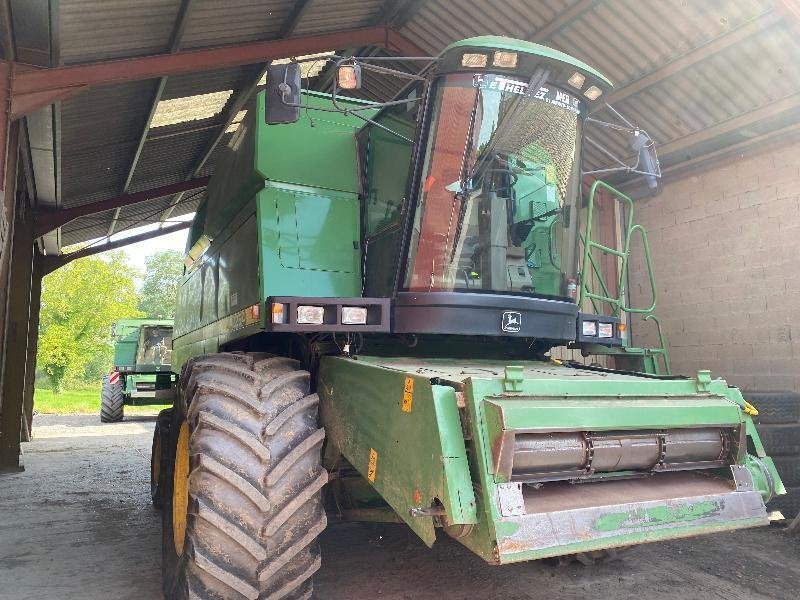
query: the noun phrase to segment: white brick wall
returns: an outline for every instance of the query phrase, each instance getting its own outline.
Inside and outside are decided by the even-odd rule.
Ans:
[[[693,374],[697,369],[710,368],[713,375],[725,377],[731,384],[750,389],[800,389],[800,157],[800,142],[789,146],[738,159],[666,185],[659,197],[637,201],[634,218],[648,229],[658,291],[658,314],[668,339],[673,369],[676,373]],[[649,305],[649,286],[640,254],[631,260],[629,285],[633,307]],[[634,316],[633,331],[635,344],[655,344],[654,330]]]

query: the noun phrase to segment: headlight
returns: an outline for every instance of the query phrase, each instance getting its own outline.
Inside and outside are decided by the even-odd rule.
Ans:
[[[341,320],[342,324],[351,325],[349,324],[358,325],[364,325],[367,321],[367,307],[360,307],[342,306],[342,318]]]
[[[593,321],[582,321],[582,336],[597,336],[597,322]]]
[[[614,326],[613,323],[599,323],[599,338],[613,338],[613,330]]]
[[[301,306],[303,305],[297,307],[297,315],[296,324],[322,324],[324,321],[324,307],[320,306]]]

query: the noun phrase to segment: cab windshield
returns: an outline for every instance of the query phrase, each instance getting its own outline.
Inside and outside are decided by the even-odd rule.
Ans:
[[[415,215],[405,284],[410,291],[470,291],[570,298],[569,285],[575,277],[577,246],[578,149],[581,103],[575,96],[547,84],[532,94],[527,94],[527,80],[503,75],[462,73],[448,75],[439,81],[427,145],[421,196]]]

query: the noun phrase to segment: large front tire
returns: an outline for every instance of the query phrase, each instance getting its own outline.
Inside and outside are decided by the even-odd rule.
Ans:
[[[101,389],[101,400],[100,421],[106,423],[122,421],[124,414],[124,399],[122,386],[120,382],[111,383],[109,377],[107,376],[103,378]]]
[[[325,431],[317,427],[317,394],[310,394],[310,376],[292,359],[242,354],[215,354],[192,359],[184,371],[181,383],[185,420],[177,418],[172,439],[174,457],[169,468],[171,494],[164,506],[164,573],[165,595],[168,599],[306,599],[312,596],[312,576],[321,565],[317,538],[327,524],[320,491],[328,479],[319,455]]]

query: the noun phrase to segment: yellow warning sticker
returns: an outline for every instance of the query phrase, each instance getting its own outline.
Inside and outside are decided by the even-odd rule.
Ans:
[[[412,409],[414,380],[410,377],[406,377],[404,387],[403,399],[401,408],[403,412],[410,413]]]
[[[368,480],[374,483],[376,474],[376,468],[377,464],[378,454],[375,449],[371,448],[369,456],[368,473]]]

